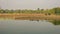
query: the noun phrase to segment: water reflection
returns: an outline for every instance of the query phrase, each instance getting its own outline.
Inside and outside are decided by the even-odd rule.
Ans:
[[[53,24],[56,25],[60,25],[60,20],[45,20],[48,21]],[[31,21],[35,21],[39,22],[39,20],[29,20]],[[41,21],[43,21],[42,19]]]
[[[60,20],[52,20],[51,23],[53,23],[55,25],[60,25]]]
[[[49,22],[49,21],[46,20],[33,20],[33,21],[29,21],[29,20],[0,20],[0,34],[60,34],[60,26],[55,26],[55,25],[53,25],[54,24],[60,23],[60,22],[56,22],[59,21],[58,19],[57,21],[53,20]],[[52,24],[53,23],[53,24]]]

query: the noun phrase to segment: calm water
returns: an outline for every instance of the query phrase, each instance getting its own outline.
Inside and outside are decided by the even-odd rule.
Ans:
[[[0,20],[0,34],[60,34],[60,25],[56,25],[56,22],[55,25],[53,24],[54,22],[53,23],[45,20],[35,21],[23,20]]]

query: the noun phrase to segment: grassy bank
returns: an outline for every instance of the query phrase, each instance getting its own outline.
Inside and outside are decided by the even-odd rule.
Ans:
[[[21,20],[52,20],[53,19],[58,20],[59,19],[60,21],[60,15],[56,15],[52,14],[51,15],[39,14],[26,14],[22,13],[24,14],[20,13],[22,14],[0,14],[0,20],[1,18],[4,19],[8,19]]]

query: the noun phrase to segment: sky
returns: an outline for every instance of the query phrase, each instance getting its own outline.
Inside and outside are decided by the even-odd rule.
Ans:
[[[42,9],[48,9],[56,7],[60,7],[60,0],[0,0],[0,7],[3,9],[35,9],[39,8]]]

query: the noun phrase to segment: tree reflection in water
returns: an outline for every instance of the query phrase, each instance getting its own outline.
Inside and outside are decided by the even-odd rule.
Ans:
[[[60,20],[46,20],[48,21],[55,25],[60,25]],[[39,22],[39,20],[29,20],[31,21],[35,21]]]
[[[60,20],[54,20],[51,22],[55,25],[60,25]]]

